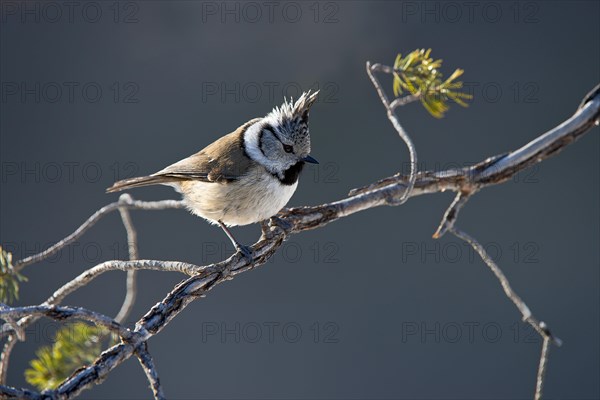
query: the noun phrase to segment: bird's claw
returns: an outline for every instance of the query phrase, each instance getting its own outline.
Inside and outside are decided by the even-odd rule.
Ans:
[[[272,216],[270,221],[270,225],[273,226],[277,226],[281,228],[285,231],[288,231],[292,229],[293,225],[289,222],[282,218],[276,216]]]
[[[245,258],[249,261],[253,261],[253,251],[251,247],[240,244],[239,244],[235,247],[237,247],[237,251]]]

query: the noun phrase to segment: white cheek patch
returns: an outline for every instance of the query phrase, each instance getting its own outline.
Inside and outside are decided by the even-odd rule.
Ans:
[[[265,157],[260,148],[259,140],[262,128],[264,125],[263,121],[259,121],[248,128],[244,133],[244,141],[245,149],[249,157],[253,160],[263,165],[268,165],[270,161]]]
[[[279,174],[290,166],[288,162],[284,159],[280,157],[274,159],[270,159],[266,157],[261,148],[261,142],[260,144],[261,135],[272,135],[272,133],[265,133],[263,132],[265,125],[265,119],[262,120],[249,127],[244,133],[244,144],[246,152],[251,159],[257,162],[271,172]],[[271,129],[276,129],[272,124]]]

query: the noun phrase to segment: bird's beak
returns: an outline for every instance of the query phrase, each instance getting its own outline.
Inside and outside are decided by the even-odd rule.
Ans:
[[[302,161],[314,164],[319,164],[319,162],[314,158],[309,155],[302,159]]]

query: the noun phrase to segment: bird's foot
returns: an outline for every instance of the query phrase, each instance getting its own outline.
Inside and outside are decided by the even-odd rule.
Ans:
[[[238,243],[237,245],[236,243],[236,250],[245,258],[250,262],[253,260],[253,251],[251,247],[249,246],[243,245]]]
[[[291,230],[293,227],[293,225],[287,221],[279,217],[275,216],[272,216],[270,220],[269,225],[273,226],[277,226],[287,232]]]

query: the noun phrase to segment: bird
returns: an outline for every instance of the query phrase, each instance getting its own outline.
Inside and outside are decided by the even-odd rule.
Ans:
[[[304,92],[296,101],[284,99],[283,105],[274,107],[265,117],[251,119],[230,133],[221,137],[198,152],[150,175],[120,180],[107,189],[107,194],[133,188],[158,184],[170,186],[182,194],[184,203],[191,212],[212,224],[220,226],[238,251],[245,257],[251,257],[252,250],[235,239],[229,227],[245,225],[264,221],[276,215],[288,202],[296,190],[300,173],[306,163],[318,164],[317,160],[310,155],[311,147],[308,119],[310,110],[317,98],[318,91],[310,91]]]

